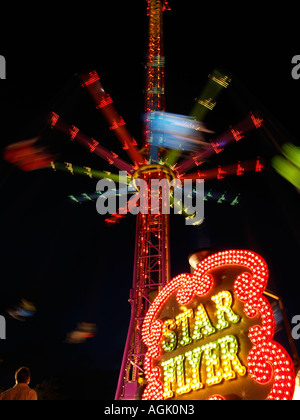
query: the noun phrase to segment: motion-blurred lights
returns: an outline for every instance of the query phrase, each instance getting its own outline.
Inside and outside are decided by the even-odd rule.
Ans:
[[[79,344],[85,342],[88,338],[92,338],[96,335],[97,329],[96,324],[92,323],[91,323],[82,322],[77,324],[77,328],[72,331],[72,332],[68,333],[65,342],[71,344]]]
[[[284,156],[275,156],[272,160],[272,165],[275,170],[284,178],[298,189],[300,189],[300,147],[297,147],[290,143],[283,144],[282,151]]]
[[[35,304],[25,299],[22,299],[20,303],[16,307],[12,309],[8,309],[7,312],[11,317],[16,319],[20,321],[24,321],[29,318],[33,317],[36,313],[36,309]]]

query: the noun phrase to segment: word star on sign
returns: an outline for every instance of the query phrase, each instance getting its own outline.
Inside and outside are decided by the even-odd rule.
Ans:
[[[200,263],[192,274],[182,274],[173,279],[158,295],[150,307],[143,324],[143,340],[147,348],[144,365],[147,384],[143,394],[143,399],[214,399],[291,400],[294,394],[295,384],[295,373],[292,360],[284,348],[273,339],[275,331],[274,313],[268,299],[263,295],[268,281],[268,266],[260,256],[250,251],[240,250],[231,250],[218,253],[208,257]]]

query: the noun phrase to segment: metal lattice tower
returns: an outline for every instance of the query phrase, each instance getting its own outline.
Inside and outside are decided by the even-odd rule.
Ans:
[[[131,319],[115,399],[140,399],[143,385],[143,364],[145,349],[142,340],[142,323],[151,303],[158,293],[170,279],[169,234],[169,215],[162,214],[161,208],[153,214],[137,214],[133,286],[130,293],[131,313]],[[154,111],[165,111],[165,94],[164,71],[165,62],[163,52],[163,44],[162,11],[168,9],[167,3],[162,4],[161,0],[148,0],[149,36],[147,72],[145,95],[145,114],[149,116]],[[151,128],[151,118],[147,118],[145,122],[144,141],[144,146],[149,157],[150,164],[142,167],[136,172],[135,177],[146,180],[150,197],[151,191],[150,185],[151,180],[172,179],[172,171],[159,164],[159,148],[153,145],[153,134]]]

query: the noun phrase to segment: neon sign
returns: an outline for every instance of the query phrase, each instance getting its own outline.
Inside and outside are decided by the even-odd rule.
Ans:
[[[193,274],[182,274],[173,279],[157,296],[146,315],[143,327],[143,340],[147,347],[144,366],[147,383],[142,399],[279,399],[293,399],[295,384],[295,374],[292,360],[284,348],[273,339],[275,331],[274,313],[268,300],[263,294],[268,282],[268,266],[260,256],[252,252],[232,250],[218,253],[208,257],[198,265]]]

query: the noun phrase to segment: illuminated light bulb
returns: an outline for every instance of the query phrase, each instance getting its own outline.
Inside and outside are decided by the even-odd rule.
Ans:
[[[216,295],[211,298],[216,304],[217,311],[216,314],[218,321],[216,327],[218,330],[222,330],[230,326],[229,322],[225,318],[225,314],[229,321],[233,323],[236,323],[240,321],[240,317],[236,314],[234,312],[232,308],[232,294],[228,291],[224,291]]]
[[[174,359],[177,365],[177,386],[176,393],[177,395],[181,395],[187,393],[191,391],[191,388],[190,379],[188,379],[186,384],[185,385],[184,367],[184,363],[185,357],[183,354],[178,356]]]
[[[173,397],[174,393],[172,390],[172,384],[176,383],[176,369],[174,361],[174,359],[169,359],[168,361],[162,362],[162,366],[164,371],[164,390],[163,395],[165,399],[168,399]]]
[[[202,347],[193,350],[185,353],[185,356],[187,360],[192,368],[192,380],[190,384],[191,389],[195,391],[203,388],[203,384],[201,383],[200,374],[200,369],[201,359],[203,351]]]
[[[204,352],[204,357],[206,365],[206,372],[207,378],[206,383],[209,387],[210,386],[220,383],[222,381],[223,373],[223,372],[220,366],[219,349],[215,342],[213,342],[203,346]]]
[[[162,341],[161,345],[164,351],[169,352],[173,351],[176,348],[177,344],[177,336],[176,332],[171,330],[177,329],[176,328],[176,323],[174,319],[170,319],[166,321],[165,320],[163,327],[163,336],[166,338]]]
[[[244,376],[246,373],[246,369],[241,363],[237,355],[238,351],[238,345],[237,341],[235,337],[230,335],[223,338],[217,339],[221,349],[222,367],[224,371],[223,377],[226,380],[234,379],[236,377],[235,370],[240,376]]]
[[[205,337],[215,333],[216,330],[212,325],[210,321],[206,311],[203,305],[202,304],[198,306],[196,315],[195,316],[195,324],[192,339],[195,341],[200,340],[203,336],[204,335]]]

